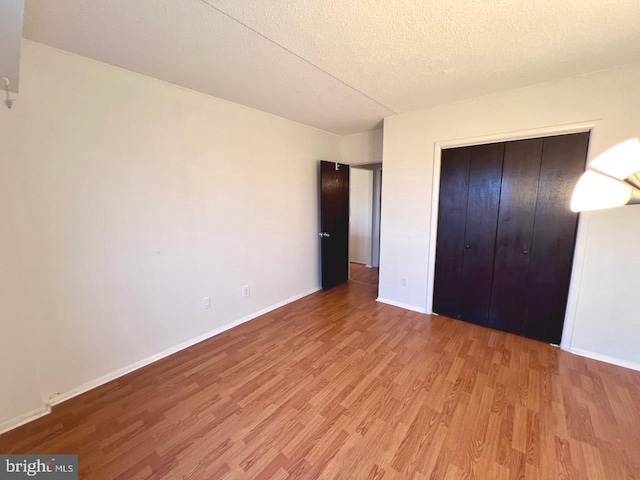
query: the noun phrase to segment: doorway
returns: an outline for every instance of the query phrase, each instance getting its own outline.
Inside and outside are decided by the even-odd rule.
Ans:
[[[382,163],[378,162],[368,164],[352,165],[350,185],[350,213],[349,246],[350,280],[378,286],[378,274],[380,250],[380,222]]]

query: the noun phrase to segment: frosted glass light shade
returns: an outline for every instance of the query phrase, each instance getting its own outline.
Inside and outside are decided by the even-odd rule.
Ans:
[[[640,172],[640,142],[637,137],[623,142],[607,150],[593,160],[589,167],[621,180]]]
[[[633,189],[630,185],[594,171],[588,170],[582,175],[575,188],[571,200],[570,208],[574,212],[605,209],[617,207],[625,205],[630,201],[633,195]]]

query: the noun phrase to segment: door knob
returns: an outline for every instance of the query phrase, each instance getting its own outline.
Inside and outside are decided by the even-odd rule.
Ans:
[[[321,237],[330,237],[330,234],[325,232],[320,232],[319,235]]]
[[[325,232],[324,235],[324,237],[328,238],[329,236],[330,238],[330,234]]]
[[[522,253],[526,255],[527,254],[529,253],[529,250],[523,250],[523,252]]]
[[[465,245],[465,249],[470,249],[470,245]]]

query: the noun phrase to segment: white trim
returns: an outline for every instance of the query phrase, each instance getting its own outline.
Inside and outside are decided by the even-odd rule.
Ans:
[[[0,423],[0,434],[4,433],[51,413],[51,406],[57,405],[65,401],[118,378],[168,356],[190,347],[241,324],[249,321],[318,291],[320,287],[315,287],[305,292],[289,298],[259,311],[170,348],[89,382],[62,394],[52,397],[48,405]],[[577,348],[564,349],[570,353],[611,364],[635,370],[640,372],[640,364]],[[428,313],[423,309],[415,306],[378,297],[376,301],[385,304],[420,313]]]
[[[307,291],[289,298],[215,329],[206,333],[136,362],[81,385],[66,392],[51,397],[47,405],[39,409],[24,414],[4,422],[0,424],[0,434],[4,433],[50,413],[52,407],[79,395],[164,358],[208,339],[225,331],[263,315],[318,291],[320,287],[315,287]]]
[[[593,140],[593,131],[600,120],[592,120],[588,121],[506,132],[498,132],[494,134],[435,142],[434,149],[431,221],[429,239],[429,255],[428,259],[426,313],[432,313],[435,270],[435,260],[441,163],[441,156],[443,148],[449,148],[497,142],[509,141],[591,131],[590,145]],[[580,283],[582,275],[588,234],[589,216],[581,214],[585,219],[580,219],[578,224],[575,248],[562,338],[560,347],[568,351],[576,317]],[[586,157],[588,162],[591,149]]]
[[[590,131],[596,126],[600,119],[596,119],[583,122],[555,125],[521,130],[509,131],[463,138],[446,140],[435,142],[436,146],[443,148],[461,147],[475,145],[481,145],[491,143],[537,138]]]
[[[421,313],[428,313],[424,309],[411,305],[402,303],[379,297],[375,300],[381,303],[397,307],[416,312]]]
[[[311,289],[246,316],[179,344],[114,371],[60,394],[51,396],[48,403],[43,407],[15,417],[0,424],[0,434],[4,433],[51,413],[51,407],[70,399],[148,365],[161,359],[197,344],[239,325],[254,319],[318,291],[321,287],[315,287]]]
[[[382,168],[373,170],[373,190],[372,213],[372,222],[371,257],[371,263],[372,267],[379,267],[380,249],[381,210],[381,182]]]
[[[567,351],[573,354],[614,365],[638,371],[640,371],[640,364],[634,362],[616,358],[606,355],[593,352],[579,348],[571,348]]]
[[[39,408],[0,423],[0,434],[2,434],[46,415],[51,412],[51,408],[48,405],[43,407]]]
[[[63,402],[88,391],[125,375],[173,354],[199,343],[230,329],[263,315],[283,306],[293,302],[320,290],[318,286],[307,291],[272,305],[261,310],[224,325],[213,330],[148,357],[122,368],[81,385],[66,392],[54,396],[49,399],[49,404],[52,406],[57,405]]]
[[[382,167],[382,160],[378,161],[374,161],[372,162],[370,161],[354,163],[348,163],[349,167],[356,168],[362,170],[366,170],[373,171],[377,169],[381,169]],[[369,133],[367,132],[362,132],[365,133]]]
[[[590,223],[590,212],[584,212],[579,215],[574,254],[567,300],[563,329],[559,347],[564,350],[569,351],[571,348],[574,328],[577,315],[577,306],[582,282],[585,259],[588,235]]]

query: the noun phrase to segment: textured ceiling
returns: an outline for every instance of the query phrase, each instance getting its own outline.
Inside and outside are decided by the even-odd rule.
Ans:
[[[386,116],[625,64],[640,61],[640,0],[467,0],[432,2],[409,0],[386,2],[375,0],[168,0],[27,0],[24,34],[27,38],[340,134],[348,134],[373,129]]]

